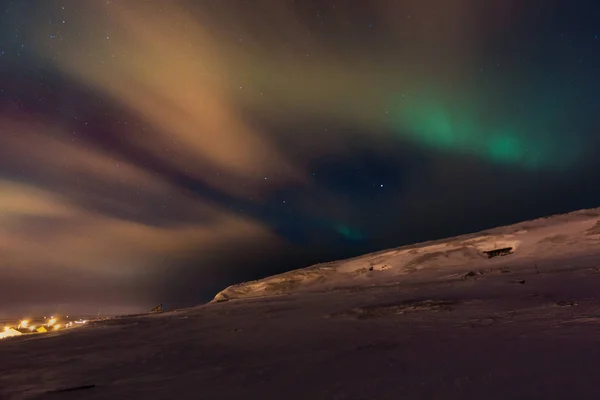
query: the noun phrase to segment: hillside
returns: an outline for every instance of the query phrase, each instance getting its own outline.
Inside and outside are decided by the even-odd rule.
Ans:
[[[598,338],[600,333],[600,210],[586,210],[537,220],[440,241],[418,244],[302,269],[228,288],[216,296],[214,302],[196,307],[155,314],[128,316],[97,321],[77,329],[3,339],[0,343],[0,399],[5,400],[187,399],[338,399],[342,400],[387,399],[600,399]],[[487,252],[501,249],[503,254],[490,258]]]
[[[482,274],[486,268],[491,268],[509,262],[524,262],[528,260],[535,260],[539,263],[557,258],[584,255],[599,248],[600,244],[600,209],[590,209],[548,217],[452,238],[416,244],[382,251],[350,259],[311,266],[258,280],[242,283],[228,287],[216,295],[213,302],[217,302],[238,299],[287,294],[297,291],[322,290],[341,285],[367,285],[406,280],[413,278],[416,272],[426,269],[428,274],[437,272],[443,274],[464,272],[475,269]],[[506,249],[505,257],[490,257],[489,251]]]

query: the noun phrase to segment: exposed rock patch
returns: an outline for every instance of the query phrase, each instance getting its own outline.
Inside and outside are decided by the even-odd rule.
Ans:
[[[455,306],[458,302],[454,300],[414,300],[412,301],[406,301],[398,303],[374,305],[356,308],[345,312],[333,315],[335,317],[346,317],[360,319],[366,319],[382,317],[389,315],[399,315],[411,312],[428,311],[451,311],[453,306]]]

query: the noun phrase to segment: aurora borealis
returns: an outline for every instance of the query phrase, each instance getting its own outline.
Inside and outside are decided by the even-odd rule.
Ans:
[[[238,1],[128,1],[25,0],[1,2],[0,89],[0,303],[27,312],[72,310],[118,312],[145,309],[155,303],[177,306],[200,303],[228,284],[329,260],[419,241],[454,235],[553,213],[600,205],[598,150],[600,103],[600,7],[591,1],[567,2],[397,0],[368,2],[276,0]]]

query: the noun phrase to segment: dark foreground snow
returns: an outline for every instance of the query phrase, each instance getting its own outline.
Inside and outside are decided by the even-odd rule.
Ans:
[[[154,315],[120,318],[99,322],[76,330],[0,340],[0,399],[423,399],[600,399],[600,248],[589,244],[560,258],[560,252],[528,253],[527,257],[512,255],[491,259],[475,259],[469,266],[438,263],[429,268],[421,268],[393,279],[385,275],[363,275],[356,281],[329,282],[308,291],[297,288],[288,294],[263,298],[247,298]],[[56,392],[52,391],[85,386],[79,390]]]

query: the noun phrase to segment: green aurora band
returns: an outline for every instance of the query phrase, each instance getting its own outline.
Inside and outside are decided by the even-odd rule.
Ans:
[[[492,163],[509,165],[532,170],[543,169],[555,169],[564,170],[576,164],[583,150],[583,141],[577,139],[577,126],[571,123],[566,124],[565,115],[573,115],[558,104],[552,104],[552,99],[529,103],[523,101],[512,104],[508,103],[501,104],[482,101],[465,101],[461,99],[444,99],[441,95],[429,93],[425,95],[403,98],[395,103],[400,104],[392,121],[392,129],[401,136],[419,144],[442,151],[475,156]]]

